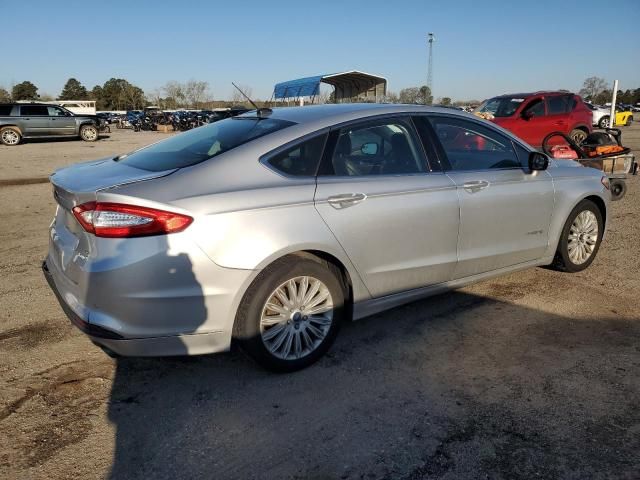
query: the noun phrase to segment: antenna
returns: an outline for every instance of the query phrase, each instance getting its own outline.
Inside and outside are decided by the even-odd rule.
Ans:
[[[258,117],[267,116],[271,114],[272,110],[268,108],[259,108],[237,85],[233,82],[231,82],[234,87],[249,101],[252,106],[256,109]]]
[[[428,62],[427,83],[427,87],[429,88],[431,96],[433,97],[433,44],[435,41],[435,37],[433,32],[429,32],[427,38],[429,47],[428,48]]]

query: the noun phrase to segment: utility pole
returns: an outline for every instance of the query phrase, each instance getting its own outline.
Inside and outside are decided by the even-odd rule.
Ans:
[[[427,87],[429,88],[431,96],[433,97],[433,44],[435,40],[434,33],[430,32],[427,37],[428,43],[428,64],[427,83]]]

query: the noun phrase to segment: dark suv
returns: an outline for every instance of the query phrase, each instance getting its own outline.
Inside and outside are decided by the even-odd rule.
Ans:
[[[24,138],[80,137],[84,141],[96,141],[99,136],[99,132],[103,122],[95,115],[76,115],[60,106],[50,104],[30,103],[14,103],[12,104],[0,104],[0,143],[11,146],[18,145]]]

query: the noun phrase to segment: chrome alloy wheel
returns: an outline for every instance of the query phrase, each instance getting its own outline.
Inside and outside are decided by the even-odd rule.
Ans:
[[[280,359],[287,360],[293,360],[301,358],[311,353],[320,345],[327,335],[332,325],[334,312],[333,300],[329,290],[325,284],[316,278],[305,276],[301,276],[289,280],[283,283],[270,294],[262,310],[260,322],[260,329],[262,341],[271,354]]]
[[[84,128],[82,131],[82,138],[88,141],[92,141],[96,139],[98,134],[96,128],[90,128]]]
[[[2,132],[2,142],[8,145],[15,145],[19,143],[20,139],[20,136],[13,130],[7,129]]]
[[[593,254],[598,238],[598,222],[594,213],[589,210],[584,210],[577,215],[572,224],[569,231],[568,241],[568,245],[567,249],[570,260],[576,265],[580,265],[586,262]]]

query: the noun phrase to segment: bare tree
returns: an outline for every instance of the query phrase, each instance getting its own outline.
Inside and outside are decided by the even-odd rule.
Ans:
[[[385,103],[395,104],[400,103],[400,99],[399,95],[394,92],[390,91],[387,91],[386,95],[383,97],[382,102]]]
[[[191,78],[184,86],[184,94],[186,99],[190,105],[194,108],[199,108],[203,102],[207,101],[210,97],[209,90],[209,86],[208,82],[204,81],[197,81]]]
[[[607,89],[607,82],[602,78],[595,76],[587,78],[584,82],[582,88],[579,92],[580,95],[587,100],[594,101],[601,93]]]
[[[181,107],[185,105],[185,94],[183,86],[179,82],[175,81],[168,81],[163,88],[163,90],[167,98],[167,102],[171,104],[171,108]]]
[[[247,102],[245,97],[236,89],[234,89],[231,100],[232,104],[236,105],[237,104],[242,104]],[[253,100],[252,95],[252,88],[247,85],[241,84],[237,86],[247,95],[247,96]]]

